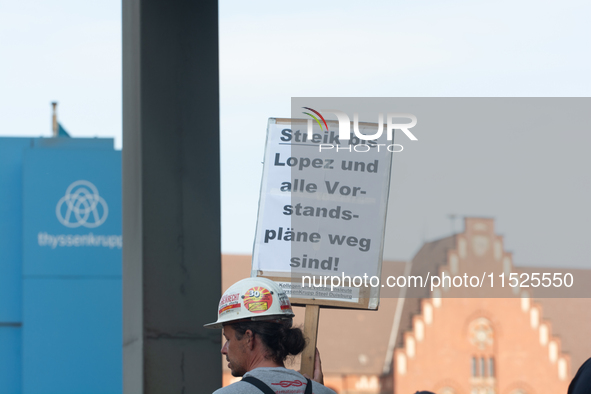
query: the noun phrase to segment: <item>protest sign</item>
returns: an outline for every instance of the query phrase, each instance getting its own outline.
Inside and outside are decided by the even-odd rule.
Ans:
[[[279,119],[271,118],[268,123],[267,138],[252,267],[252,276],[263,276],[277,281],[296,305],[316,305],[348,308],[377,309],[379,301],[379,280],[381,268],[392,154],[402,147],[387,139],[386,126],[373,123],[351,123],[350,139],[339,138],[339,122],[330,120],[310,126],[305,119]],[[381,129],[383,134],[375,140],[364,140],[357,135],[375,135]]]

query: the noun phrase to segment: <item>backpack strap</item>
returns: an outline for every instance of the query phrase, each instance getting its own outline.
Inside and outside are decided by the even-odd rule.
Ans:
[[[311,380],[306,378],[307,380],[307,386],[304,394],[312,394],[312,384]]]
[[[259,379],[251,376],[246,376],[248,377],[243,377],[241,381],[244,381],[253,385],[259,389],[265,394],[277,394],[272,389]]]

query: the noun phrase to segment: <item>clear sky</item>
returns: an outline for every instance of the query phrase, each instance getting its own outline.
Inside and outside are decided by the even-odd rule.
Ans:
[[[456,1],[302,1],[294,2],[260,1],[250,2],[221,0],[220,5],[220,53],[222,200],[222,248],[226,253],[251,253],[254,235],[267,117],[290,117],[290,98],[311,96],[340,97],[589,97],[591,92],[591,33],[591,3],[580,0],[555,1],[503,0],[492,2]],[[59,101],[59,120],[74,137],[115,137],[116,147],[121,148],[121,3],[113,0],[90,1],[0,0],[0,114],[3,126],[0,130],[1,136],[50,136],[50,101]],[[474,208],[469,212],[443,204],[422,217],[419,232],[416,223],[399,223],[399,231],[409,227],[409,240],[395,250],[386,251],[389,258],[410,259],[424,239],[431,239],[450,234],[450,224],[447,215],[451,213],[495,216],[506,239],[517,253],[516,262],[524,264],[551,264],[568,249],[567,257],[578,266],[591,261],[589,246],[572,251],[580,243],[562,244],[538,237],[538,245],[519,238],[520,229],[508,225],[509,218],[491,208]],[[531,231],[543,233],[539,226],[531,225]],[[439,171],[445,171],[445,163],[438,163]],[[589,185],[589,177],[580,180]]]

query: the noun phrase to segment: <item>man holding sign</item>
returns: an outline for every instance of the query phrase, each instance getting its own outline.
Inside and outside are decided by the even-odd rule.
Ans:
[[[334,392],[322,385],[322,374],[319,355],[317,354],[314,372],[314,382],[298,372],[284,368],[284,362],[287,356],[300,354],[306,345],[306,341],[300,328],[292,328],[293,313],[289,299],[283,290],[274,281],[264,278],[247,278],[236,283],[226,290],[219,303],[217,322],[205,325],[208,328],[222,328],[226,341],[220,352],[226,357],[233,376],[243,376],[242,380],[224,388],[217,390],[214,394],[253,393],[271,394],[283,391],[288,388],[290,393],[299,394],[334,394]]]

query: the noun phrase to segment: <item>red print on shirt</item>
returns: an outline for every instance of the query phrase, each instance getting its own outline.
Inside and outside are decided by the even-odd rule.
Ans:
[[[292,386],[299,387],[305,384],[307,384],[297,380],[293,381],[282,381],[278,383],[270,383],[273,385],[279,385],[284,388]]]

